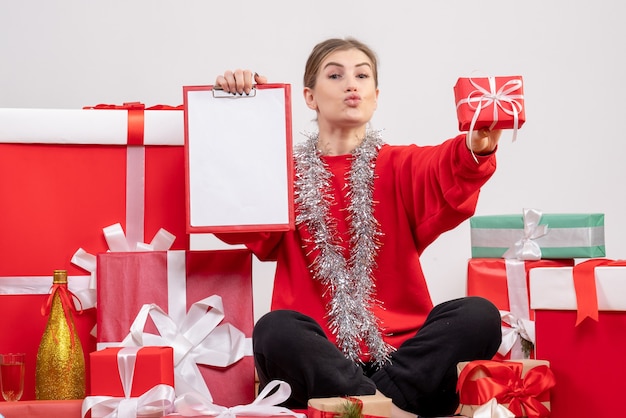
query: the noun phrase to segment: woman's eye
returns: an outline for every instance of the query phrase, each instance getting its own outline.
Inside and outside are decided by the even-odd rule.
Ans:
[[[342,76],[340,74],[334,73],[332,74],[330,74],[329,77],[331,79],[338,79]]]
[[[360,74],[356,77],[363,79],[366,79],[370,77],[369,74],[365,74],[366,73],[362,74]]]

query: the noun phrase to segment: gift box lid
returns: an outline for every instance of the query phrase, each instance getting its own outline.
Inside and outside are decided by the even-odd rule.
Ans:
[[[529,276],[531,308],[537,310],[577,310],[577,300],[573,276],[573,267],[559,267],[555,268],[535,268],[530,271]],[[626,299],[624,295],[626,291],[626,266],[600,266],[595,268],[595,279],[597,294],[598,309],[604,311],[621,311],[626,310]]]
[[[129,127],[133,122],[129,120],[129,109],[113,108],[91,109],[52,109],[30,108],[0,108],[0,143],[83,144],[95,144],[124,145],[128,143]],[[182,146],[184,142],[184,113],[182,108],[175,108],[156,106],[142,111],[140,116],[143,121],[142,127],[143,145],[175,145]]]

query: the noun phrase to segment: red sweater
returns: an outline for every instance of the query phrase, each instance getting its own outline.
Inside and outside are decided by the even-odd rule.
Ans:
[[[374,201],[374,213],[383,234],[374,272],[376,291],[375,298],[383,303],[385,309],[375,308],[374,313],[380,319],[385,341],[396,347],[418,331],[433,306],[418,256],[441,234],[453,228],[473,215],[481,186],[490,178],[496,167],[495,153],[485,157],[478,156],[479,164],[474,161],[465,144],[465,135],[460,135],[439,145],[420,147],[415,145],[399,146],[383,145],[375,164]],[[302,238],[308,235],[301,224],[294,231],[275,233],[218,234],[219,238],[230,244],[242,243],[252,250],[259,260],[277,261],[271,309],[296,309],[320,322],[330,340],[336,341],[328,327],[326,311],[327,297],[320,282],[312,278],[309,267],[312,263],[311,248]],[[350,155],[322,157],[334,175],[335,204],[330,211],[337,221],[338,231],[344,243],[349,242],[349,225],[341,208],[346,207],[345,192],[339,193],[345,185],[345,177],[350,168]]]

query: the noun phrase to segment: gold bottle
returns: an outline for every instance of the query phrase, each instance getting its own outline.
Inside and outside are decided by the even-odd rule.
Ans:
[[[35,384],[36,400],[84,399],[86,390],[85,381],[85,361],[82,346],[74,322],[73,313],[77,312],[73,301],[74,295],[68,290],[67,274],[66,270],[54,270],[53,285],[47,302],[43,310],[44,315],[49,312],[47,324],[41,340],[37,355],[36,368],[36,380]]]

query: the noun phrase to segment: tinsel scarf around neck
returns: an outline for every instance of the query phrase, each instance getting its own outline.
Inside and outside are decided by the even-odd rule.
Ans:
[[[295,200],[297,209],[296,224],[304,226],[311,236],[309,244],[313,246],[316,256],[311,267],[315,279],[320,281],[330,296],[327,312],[331,332],[336,336],[337,344],[347,358],[359,363],[363,354],[368,355],[374,363],[380,366],[388,361],[393,348],[383,340],[378,321],[371,308],[378,303],[375,298],[375,285],[373,274],[382,233],[378,222],[374,216],[373,187],[375,176],[374,169],[378,153],[383,143],[378,131],[368,131],[361,144],[352,152],[350,169],[346,179],[348,185],[346,197],[350,203],[346,209],[350,229],[349,256],[346,260],[330,208],[334,200],[331,185],[332,174],[328,169],[318,149],[318,134],[309,134],[308,139],[294,148],[294,154],[296,167]],[[361,351],[363,345],[368,349],[367,354]]]

